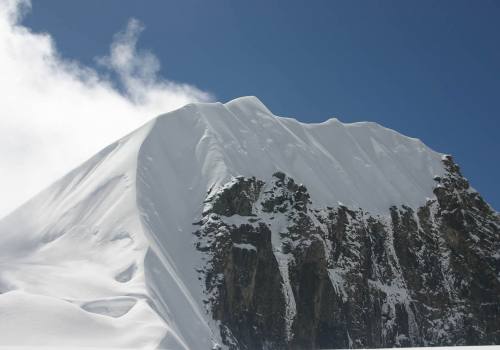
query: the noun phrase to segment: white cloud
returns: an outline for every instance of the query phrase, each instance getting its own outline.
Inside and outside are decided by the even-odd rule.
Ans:
[[[120,86],[116,87],[108,78],[100,75],[96,70],[60,56],[50,35],[35,33],[20,24],[21,16],[29,10],[30,4],[28,0],[0,0],[0,218],[62,175],[110,143],[139,126],[152,117],[179,107],[189,102],[211,100],[211,95],[190,85],[173,82],[159,77],[160,62],[150,51],[137,51],[137,39],[144,27],[135,19],[130,20],[125,30],[115,35],[108,55],[98,59],[99,64],[117,75]]]

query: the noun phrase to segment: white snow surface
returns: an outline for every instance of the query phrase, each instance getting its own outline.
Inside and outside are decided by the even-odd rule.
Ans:
[[[217,324],[206,312],[202,302],[202,285],[194,268],[201,264],[201,257],[194,247],[193,223],[200,217],[204,200],[210,190],[222,186],[236,176],[254,176],[266,181],[278,170],[306,185],[316,206],[333,206],[339,202],[354,208],[360,207],[374,214],[387,215],[390,206],[404,204],[416,208],[433,196],[434,176],[444,174],[440,154],[431,150],[419,140],[407,137],[374,123],[365,122],[345,124],[334,118],[320,124],[304,124],[293,119],[274,116],[256,97],[244,97],[225,103],[192,104],[159,117],[108,147],[5,218],[0,223],[0,346],[83,347],[152,349],[156,348],[203,349],[221,342]]]

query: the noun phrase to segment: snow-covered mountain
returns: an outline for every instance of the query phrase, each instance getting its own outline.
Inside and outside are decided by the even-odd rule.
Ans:
[[[98,153],[0,222],[0,346],[53,346],[205,349],[215,347],[242,349],[269,348],[363,347],[500,343],[500,224],[498,215],[470,188],[451,158],[433,151],[417,140],[370,122],[344,124],[334,118],[319,124],[305,124],[292,119],[274,116],[256,97],[243,97],[227,103],[191,104],[157,118]]]

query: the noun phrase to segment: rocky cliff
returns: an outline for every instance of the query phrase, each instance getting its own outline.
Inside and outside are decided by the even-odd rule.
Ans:
[[[236,177],[220,189],[208,192],[201,221],[195,223],[196,247],[205,255],[205,261],[198,269],[200,280],[204,283],[206,309],[219,323],[224,344],[233,349],[289,349],[386,347],[500,344],[500,218],[471,187],[450,156],[443,156],[445,175],[435,177],[435,197],[417,209],[405,206],[387,208],[388,216],[371,214],[361,208],[354,210],[337,203],[324,207],[315,207],[305,184],[299,184],[282,172],[276,172],[268,183],[256,178]]]

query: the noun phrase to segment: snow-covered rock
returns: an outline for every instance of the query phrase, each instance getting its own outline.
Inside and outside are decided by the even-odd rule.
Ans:
[[[259,340],[278,346],[319,346],[318,325],[326,319],[331,327],[333,320],[310,310],[310,303],[299,296],[298,287],[315,277],[306,272],[314,265],[329,298],[326,310],[335,310],[343,327],[331,334],[332,345],[359,346],[424,344],[418,317],[431,317],[417,310],[425,302],[415,296],[408,280],[416,277],[405,273],[423,260],[399,260],[398,244],[411,246],[408,254],[426,255],[419,238],[431,234],[439,248],[441,271],[452,271],[440,282],[444,292],[460,294],[480,277],[470,273],[460,288],[456,266],[472,262],[496,271],[487,272],[488,288],[473,287],[488,294],[497,287],[500,254],[496,245],[484,243],[498,238],[498,217],[478,195],[466,186],[450,157],[432,151],[421,142],[371,122],[344,124],[334,118],[319,124],[305,124],[292,119],[274,116],[256,97],[244,97],[226,103],[192,104],[157,118],[108,147],[0,221],[0,346],[79,346],[131,348],[172,348],[197,349],[250,346],[251,330],[281,319]],[[346,322],[342,313],[357,298],[372,298],[375,292],[385,319],[370,333],[365,322]],[[369,236],[384,248],[375,254],[382,262],[376,266],[376,274],[360,276],[354,267],[366,261],[359,235],[365,225],[377,225],[381,225],[376,237]],[[239,281],[235,286],[246,286],[245,303],[229,303],[231,309],[220,308],[222,287],[229,277]],[[441,323],[444,335],[432,335],[436,345],[457,341],[445,327],[455,327],[465,320],[456,314],[457,321]],[[449,245],[457,234],[470,235],[474,243],[461,244],[459,250]],[[262,304],[256,308],[254,297],[255,276],[259,276],[259,287],[264,289]],[[241,238],[251,232],[268,237],[264,240],[234,239],[237,231]],[[240,275],[225,269],[229,255],[236,260]],[[238,318],[244,307],[253,306],[256,314],[249,318]],[[276,187],[277,180],[294,179],[290,188]],[[274,267],[259,274],[258,261]],[[363,295],[352,294],[360,285],[367,285]],[[467,296],[459,295],[454,300],[467,303]],[[401,216],[404,229],[394,229]],[[498,333],[498,323],[493,323],[489,331]],[[426,219],[414,219],[422,209]],[[406,326],[396,319],[406,315]],[[372,342],[367,334],[384,340]],[[225,242],[224,250],[217,250],[219,242]],[[240,307],[232,316],[226,312]],[[453,260],[456,253],[464,260]]]

